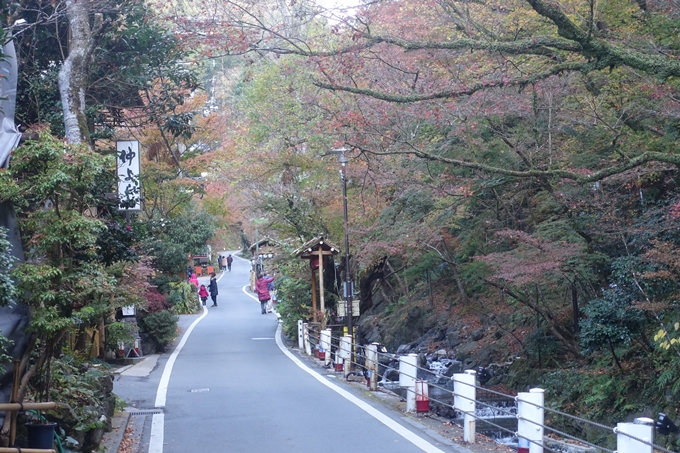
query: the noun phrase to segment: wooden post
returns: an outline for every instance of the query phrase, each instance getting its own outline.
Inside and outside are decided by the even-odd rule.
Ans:
[[[98,328],[99,330],[99,350],[101,353],[101,357],[105,357],[104,356],[106,349],[105,345],[106,335],[106,328],[104,319],[102,318],[100,321]]]
[[[580,329],[579,322],[579,312],[578,295],[576,286],[572,283],[571,288],[572,303],[573,325],[573,333],[578,333]]]
[[[20,384],[21,376],[21,372],[20,368],[21,360],[15,359],[14,362],[13,377],[13,381],[10,398],[10,403],[18,403],[18,392]],[[9,446],[12,447],[14,446],[16,438],[17,411],[12,411],[9,413],[10,417],[10,437]]]
[[[320,246],[318,250],[319,268],[319,294],[320,300],[321,322],[321,329],[325,329],[325,304],[324,289],[323,266],[323,250]]]
[[[317,315],[317,298],[316,289],[317,285],[314,273],[314,269],[312,267],[312,280],[311,278],[312,286],[312,302],[313,316],[313,320],[314,322],[318,322]]]

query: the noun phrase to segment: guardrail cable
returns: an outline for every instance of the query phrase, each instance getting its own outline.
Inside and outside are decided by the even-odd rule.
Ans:
[[[520,400],[518,396],[510,395],[494,390],[465,382],[457,381],[457,383],[473,387],[477,390],[488,393],[517,402],[530,405],[542,409],[547,412],[561,416],[624,436],[651,447],[656,451],[667,453],[679,453],[674,451],[627,433],[620,431],[616,428],[596,422],[555,409],[524,400]],[[428,387],[439,389],[450,393],[452,398],[457,397],[476,402],[476,404],[530,423],[543,428],[558,435],[607,453],[616,453],[616,451],[599,446],[547,425],[538,423],[522,417],[514,411],[461,395],[457,394],[449,388],[433,383],[428,382]],[[410,365],[416,368],[416,376],[405,373],[397,368],[385,366],[380,361],[380,357],[388,357],[391,362],[400,360],[401,354],[383,352],[378,349],[377,354],[378,358],[377,362],[378,366],[383,366],[387,369],[391,368],[403,375],[417,380],[418,369],[435,376],[444,377],[430,369],[415,365]],[[351,342],[352,357],[357,359],[350,362],[361,368],[366,368],[365,346]],[[472,417],[501,431],[507,432],[519,437],[517,432],[492,422],[487,418],[474,414],[467,413]],[[331,336],[329,337],[331,349],[326,352],[337,354],[342,345],[342,337]],[[320,333],[310,329],[307,336],[315,340],[315,345],[319,345],[321,341]],[[452,402],[443,401],[428,395],[429,400],[444,406],[453,407]],[[529,442],[542,447],[546,447],[542,443],[526,438]],[[385,379],[385,374],[375,373],[377,378]]]
[[[615,453],[615,451],[594,444],[582,439],[576,437],[567,433],[551,427],[546,425],[541,425],[546,429],[562,436],[589,446],[608,453]],[[523,420],[530,421],[525,419],[518,416],[518,420]]]

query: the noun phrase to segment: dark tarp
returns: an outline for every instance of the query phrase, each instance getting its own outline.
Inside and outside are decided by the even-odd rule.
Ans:
[[[4,99],[0,101],[0,115],[2,119],[0,127],[0,168],[7,168],[9,164],[11,151],[18,145],[21,135],[14,124],[17,80],[17,61],[13,43],[11,41],[2,47],[2,52],[8,56],[5,61],[0,62],[0,94]],[[29,320],[29,315],[27,307],[13,303],[5,307],[0,307],[0,332],[14,342],[9,352],[14,358],[21,358],[29,336],[23,331]],[[8,239],[12,247],[12,253],[17,262],[23,262],[24,258],[15,213],[11,204],[0,203],[0,225],[8,230]],[[0,378],[0,403],[8,402],[10,396],[13,371],[13,364],[4,367],[8,372]],[[0,427],[4,421],[4,413],[0,411]]]

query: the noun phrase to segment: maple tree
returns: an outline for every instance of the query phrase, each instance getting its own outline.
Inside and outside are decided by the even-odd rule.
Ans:
[[[146,219],[182,218],[197,204],[221,221],[217,245],[233,244],[240,234],[252,236],[257,221],[261,233],[277,236],[290,249],[321,233],[336,244],[343,243],[342,197],[334,148],[348,147],[349,227],[353,272],[360,281],[363,312],[384,302],[390,308],[381,315],[399,324],[406,310],[422,303],[433,313],[473,312],[487,320],[491,310],[510,314],[499,320],[504,335],[526,350],[551,338],[557,358],[607,357],[617,369],[628,370],[633,359],[677,369],[675,359],[657,352],[648,338],[677,319],[673,303],[679,268],[673,255],[664,259],[660,250],[678,245],[673,233],[678,226],[677,145],[679,119],[677,5],[665,1],[507,0],[409,0],[364,2],[347,15],[306,2],[255,1],[154,2],[160,25],[172,24],[175,34],[167,41],[178,46],[167,68],[178,68],[188,49],[204,58],[206,94],[193,93],[193,77],[174,81],[159,72],[139,87],[138,96],[114,111],[132,124],[148,152],[145,163]],[[404,343],[423,333],[414,330],[398,339]],[[306,312],[300,304],[290,317]],[[296,295],[304,285],[290,283]],[[120,59],[105,68],[119,68]],[[653,359],[640,358],[647,351]]]
[[[55,356],[88,357],[96,338],[95,331],[107,338],[99,355],[119,347],[117,341],[132,341],[130,326],[114,321],[120,307],[134,305],[141,309],[149,303],[145,295],[159,269],[166,270],[171,277],[186,268],[186,254],[203,249],[212,232],[212,218],[196,208],[192,198],[201,191],[195,176],[201,172],[198,166],[182,168],[189,159],[206,150],[197,146],[182,154],[180,144],[199,145],[207,137],[197,133],[196,142],[189,142],[201,121],[193,121],[202,108],[206,97],[198,98],[194,104],[184,105],[198,86],[197,69],[174,36],[155,22],[143,1],[80,2],[45,2],[28,0],[2,6],[3,10],[15,23],[21,58],[17,113],[20,122],[31,124],[48,122],[55,126],[54,135],[44,126],[34,126],[12,156],[10,168],[0,172],[0,201],[17,205],[22,238],[28,261],[19,263],[11,273],[17,286],[16,300],[29,308],[31,319],[24,348],[21,352],[19,399],[30,393],[34,398],[49,398],[51,364]],[[145,213],[125,219],[119,211],[118,200],[110,196],[116,180],[111,138],[139,134],[149,137],[149,162],[154,162],[145,178]],[[164,315],[155,317],[154,329],[148,328],[150,338],[164,345],[177,333],[177,321],[167,305]],[[182,283],[173,286],[166,281],[169,295],[192,311],[194,300],[179,300],[178,294],[188,294]],[[90,431],[95,425],[83,417],[81,427],[64,426],[68,433],[71,428]],[[10,419],[6,417],[2,432],[7,433]],[[2,444],[9,442],[8,436],[0,436]],[[140,318],[150,314],[140,310]]]
[[[355,15],[329,19],[329,12],[307,1],[288,5],[275,2],[207,2],[191,5],[193,15],[167,14],[190,43],[210,49],[208,55],[242,57],[244,97],[258,102],[240,106],[254,121],[240,124],[250,135],[234,144],[259,176],[248,184],[255,206],[268,212],[281,235],[306,238],[315,231],[327,230],[333,239],[342,237],[337,188],[332,182],[333,161],[327,158],[325,169],[299,157],[299,149],[321,160],[333,147],[350,147],[350,234],[355,265],[367,281],[374,281],[372,274],[402,279],[398,293],[407,298],[425,283],[424,272],[433,272],[442,288],[452,284],[460,301],[483,299],[484,288],[497,287],[543,319],[546,327],[574,357],[581,355],[578,327],[565,322],[579,316],[579,308],[602,297],[601,286],[618,281],[611,264],[624,254],[644,254],[655,237],[666,238],[677,223],[676,152],[678,109],[677,72],[676,6],[665,2],[513,1],[412,1],[372,2],[354,9]],[[305,186],[323,188],[315,195],[298,185],[293,193],[285,183],[291,175],[305,177]],[[362,293],[362,308],[371,309],[370,291]],[[621,249],[622,238],[635,245],[628,253]],[[373,265],[390,262],[395,273]],[[295,82],[291,83],[290,67],[295,67]],[[324,199],[324,209],[299,208],[317,206]],[[195,31],[209,27],[208,36]],[[288,192],[297,203],[286,202]]]

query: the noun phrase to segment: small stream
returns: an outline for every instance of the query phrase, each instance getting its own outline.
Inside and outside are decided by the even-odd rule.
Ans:
[[[476,416],[476,431],[493,439],[498,443],[516,448],[518,443],[517,437],[513,434],[517,432],[517,406],[513,397],[503,397],[493,393],[478,389],[477,395]],[[430,372],[418,369],[418,377],[427,380],[429,384],[430,411],[459,425],[463,425],[462,414],[452,408],[453,402],[453,383],[450,377],[440,375],[434,370]],[[386,376],[397,377],[398,370],[387,366],[379,385],[403,397],[406,397],[406,390],[399,386],[398,380],[388,380]]]

